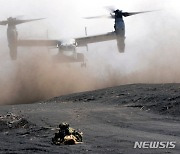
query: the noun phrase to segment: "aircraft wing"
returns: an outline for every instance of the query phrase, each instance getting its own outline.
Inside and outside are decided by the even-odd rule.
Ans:
[[[116,36],[115,32],[110,32],[110,33],[98,35],[92,36],[83,37],[79,38],[75,38],[75,40],[77,43],[77,47],[86,46],[88,44],[102,42],[106,41],[115,40],[116,38]]]
[[[57,46],[57,43],[59,45],[62,43],[58,40],[18,40],[17,45],[20,46]]]
[[[115,32],[112,32],[108,33],[99,35],[83,37],[79,38],[75,38],[76,44],[77,42],[77,47],[86,46],[89,44],[94,43],[102,42],[106,41],[115,40],[117,38]],[[61,45],[62,43],[61,41],[57,40],[18,40],[17,45],[20,46],[54,46]]]
[[[0,25],[7,25],[8,23],[7,19],[6,21],[0,21]]]

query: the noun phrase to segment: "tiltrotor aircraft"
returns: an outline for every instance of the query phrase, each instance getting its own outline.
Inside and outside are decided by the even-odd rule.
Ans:
[[[110,16],[104,16],[88,17],[85,19],[90,19],[103,17],[107,17],[113,19],[115,19],[114,30],[115,31],[104,34],[91,36],[87,36],[78,38],[71,39],[70,41],[66,42],[65,42],[61,40],[22,40],[18,39],[18,33],[16,27],[16,25],[23,24],[23,23],[35,21],[45,19],[43,18],[27,20],[21,20],[14,18],[10,17],[6,20],[4,21],[0,21],[0,25],[8,25],[7,32],[8,45],[9,47],[10,52],[10,56],[12,60],[16,60],[17,58],[17,48],[20,46],[48,46],[57,47],[59,50],[59,57],[63,57],[62,60],[64,60],[65,59],[67,63],[74,62],[82,62],[82,65],[85,65],[84,60],[84,54],[76,52],[76,47],[86,47],[89,45],[88,44],[107,41],[113,40],[117,40],[117,45],[119,52],[124,52],[125,48],[125,26],[123,18],[129,16],[142,13],[150,12],[152,11],[136,12],[124,12],[120,10],[116,9],[110,9],[111,13],[110,12]],[[63,54],[63,53],[67,51],[72,51],[74,55],[70,57]]]

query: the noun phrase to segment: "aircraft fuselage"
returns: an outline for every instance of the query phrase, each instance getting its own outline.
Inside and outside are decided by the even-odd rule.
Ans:
[[[71,44],[69,45],[61,45],[57,48],[59,48],[59,51],[75,51],[76,47],[77,46]]]

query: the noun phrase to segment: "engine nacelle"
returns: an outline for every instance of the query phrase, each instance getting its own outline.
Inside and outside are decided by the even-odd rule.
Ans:
[[[118,50],[120,53],[124,53],[125,51],[125,37],[117,37],[117,44]]]
[[[16,60],[17,58],[17,43],[18,33],[15,27],[13,26],[8,26],[7,33],[8,44],[10,53],[11,60]]]
[[[120,18],[119,18],[115,20],[115,24],[114,27],[116,35],[120,36],[121,37],[125,37],[125,26],[124,21]]]
[[[9,48],[11,60],[16,60],[17,58],[17,44],[13,44],[15,45],[9,45]]]

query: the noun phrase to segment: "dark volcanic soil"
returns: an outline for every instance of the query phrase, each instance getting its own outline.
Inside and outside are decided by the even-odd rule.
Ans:
[[[91,92],[87,92],[54,98],[47,101],[31,104],[15,105],[1,106],[0,111],[1,116],[0,121],[0,153],[94,153],[126,153],[133,154],[143,153],[147,154],[155,153],[159,154],[170,153],[179,153],[180,149],[180,125],[179,121],[180,113],[180,107],[179,103],[180,99],[180,84],[147,85],[139,84],[137,85],[127,85],[105,89],[95,91]],[[62,122],[68,122],[73,127],[81,130],[84,134],[83,143],[81,144],[70,146],[56,146],[51,144],[51,139],[54,135],[56,126]],[[173,149],[134,149],[134,141],[175,141],[177,146]]]
[[[179,117],[180,115],[180,84],[163,84],[155,85],[157,84],[152,85],[148,84],[147,85],[143,84],[139,84],[137,85],[127,85],[105,89],[95,91],[91,92],[87,92],[76,94],[72,94],[67,96],[57,97],[50,100],[51,101],[58,101],[63,102],[63,101],[84,102],[88,102],[96,101],[106,104],[104,103],[111,104],[125,105],[128,107],[135,107],[147,110],[151,110],[159,114],[163,114],[175,116]]]

